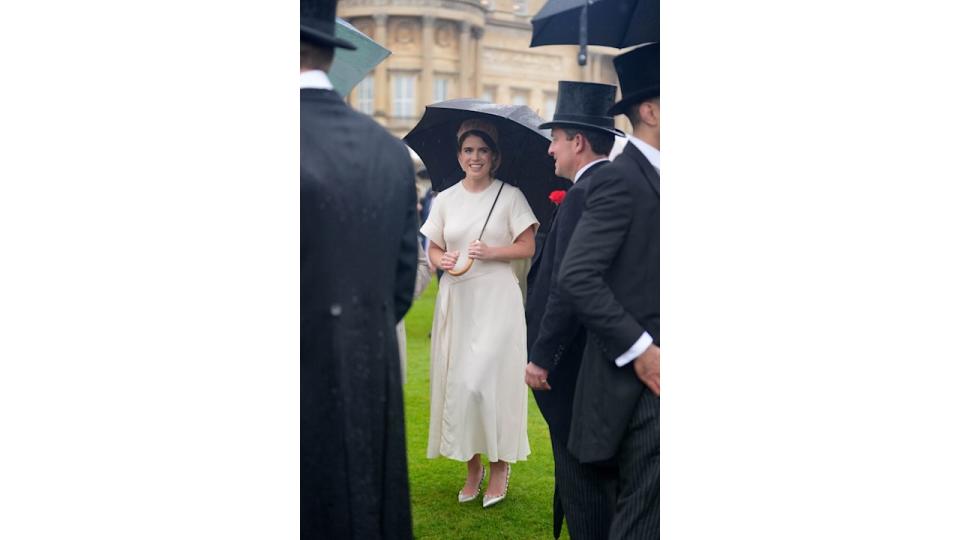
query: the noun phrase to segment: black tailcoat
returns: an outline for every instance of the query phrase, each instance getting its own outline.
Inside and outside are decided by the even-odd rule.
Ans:
[[[528,360],[549,371],[548,381],[552,390],[532,392],[548,425],[551,438],[556,442],[553,446],[565,447],[568,437],[575,386],[585,342],[586,333],[568,302],[561,301],[556,290],[556,279],[570,239],[582,213],[591,177],[607,161],[590,166],[569,189],[553,218],[548,232],[539,244],[528,277],[528,292],[526,310]],[[573,480],[561,478],[563,468],[556,467],[557,478],[555,483],[554,510],[555,537],[558,534],[564,513],[558,483]]]
[[[533,392],[538,404],[550,428],[551,435],[566,443],[568,435],[574,388],[585,341],[585,331],[578,321],[571,305],[561,300],[556,289],[556,279],[570,240],[582,214],[589,185],[593,174],[606,162],[592,165],[567,191],[566,196],[556,212],[549,231],[533,261],[528,278],[528,295],[526,309],[528,359],[550,372],[548,381],[552,389],[547,392]]]
[[[641,394],[649,391],[637,377],[632,366],[616,367],[614,360],[631,347],[646,330],[659,347],[659,174],[634,144],[627,144],[623,153],[614,161],[597,172],[592,179],[585,209],[562,264],[559,279],[560,293],[573,304],[580,319],[588,331],[588,338],[577,383],[568,448],[583,463],[603,461],[615,457],[628,425],[636,411]]]
[[[413,168],[407,149],[373,120],[350,109],[336,93],[327,90],[301,89],[300,153],[301,171],[301,538],[376,539],[412,537],[400,372],[395,326],[411,305],[417,264],[417,218]]]

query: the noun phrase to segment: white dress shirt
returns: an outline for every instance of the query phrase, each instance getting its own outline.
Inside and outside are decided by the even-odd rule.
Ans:
[[[653,342],[652,337],[645,331],[636,343],[614,361],[619,368],[625,366],[645,352]],[[640,150],[647,159],[659,173],[660,171],[660,151],[647,143],[630,134],[627,134],[628,141]]]
[[[652,146],[631,134],[627,134],[628,141],[640,150],[648,160],[659,173],[660,169],[660,151]]]
[[[580,177],[584,174],[586,170],[598,163],[603,162],[609,161],[608,157],[604,157],[593,161],[585,165],[579,169],[573,180],[574,185],[578,181]]]
[[[313,70],[309,71],[303,72],[300,75],[300,79],[301,89],[307,88],[318,89],[332,90],[333,88],[331,81],[325,72],[320,70]]]

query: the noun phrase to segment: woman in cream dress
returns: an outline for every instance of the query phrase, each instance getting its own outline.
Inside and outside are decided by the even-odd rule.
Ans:
[[[444,270],[436,300],[431,342],[431,409],[427,457],[442,456],[467,463],[467,477],[458,500],[468,503],[478,496],[485,473],[480,454],[486,454],[490,463],[490,481],[484,496],[484,508],[506,497],[510,463],[525,459],[530,452],[527,434],[527,390],[523,379],[526,364],[525,321],[520,287],[510,261],[532,257],[534,250],[534,234],[538,223],[523,194],[517,188],[493,178],[500,160],[496,126],[479,119],[465,121],[458,131],[458,159],[467,176],[460,183],[440,193],[421,232],[430,240],[428,255],[433,265]],[[473,260],[471,269],[460,276],[451,275],[461,254]]]

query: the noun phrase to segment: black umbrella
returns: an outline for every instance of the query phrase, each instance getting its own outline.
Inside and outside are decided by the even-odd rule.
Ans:
[[[546,226],[553,213],[554,205],[549,199],[550,191],[569,188],[570,181],[554,176],[554,160],[547,154],[550,143],[549,132],[536,129],[544,121],[527,106],[501,105],[477,99],[455,99],[428,105],[425,113],[416,126],[403,139],[421,158],[429,174],[433,189],[439,192],[458,183],[465,175],[458,162],[457,130],[464,120],[479,117],[494,123],[499,133],[501,164],[496,174],[498,179],[518,187],[523,193],[542,226]]]
[[[659,0],[549,0],[532,19],[533,32],[530,46],[559,45],[581,45],[581,66],[585,63],[585,48],[586,44],[622,48],[652,42],[659,42]]]

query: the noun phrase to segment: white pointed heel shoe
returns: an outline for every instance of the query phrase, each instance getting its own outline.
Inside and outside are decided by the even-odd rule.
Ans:
[[[487,494],[484,495],[483,499],[482,508],[488,508],[504,500],[506,497],[509,486],[510,472],[510,463],[507,464],[506,479],[503,494],[496,496],[491,496]]]
[[[485,468],[482,468],[480,480],[477,484],[476,492],[471,496],[465,496],[462,489],[458,493],[458,500],[460,504],[470,502],[474,500],[479,496],[482,484],[485,477]]]

